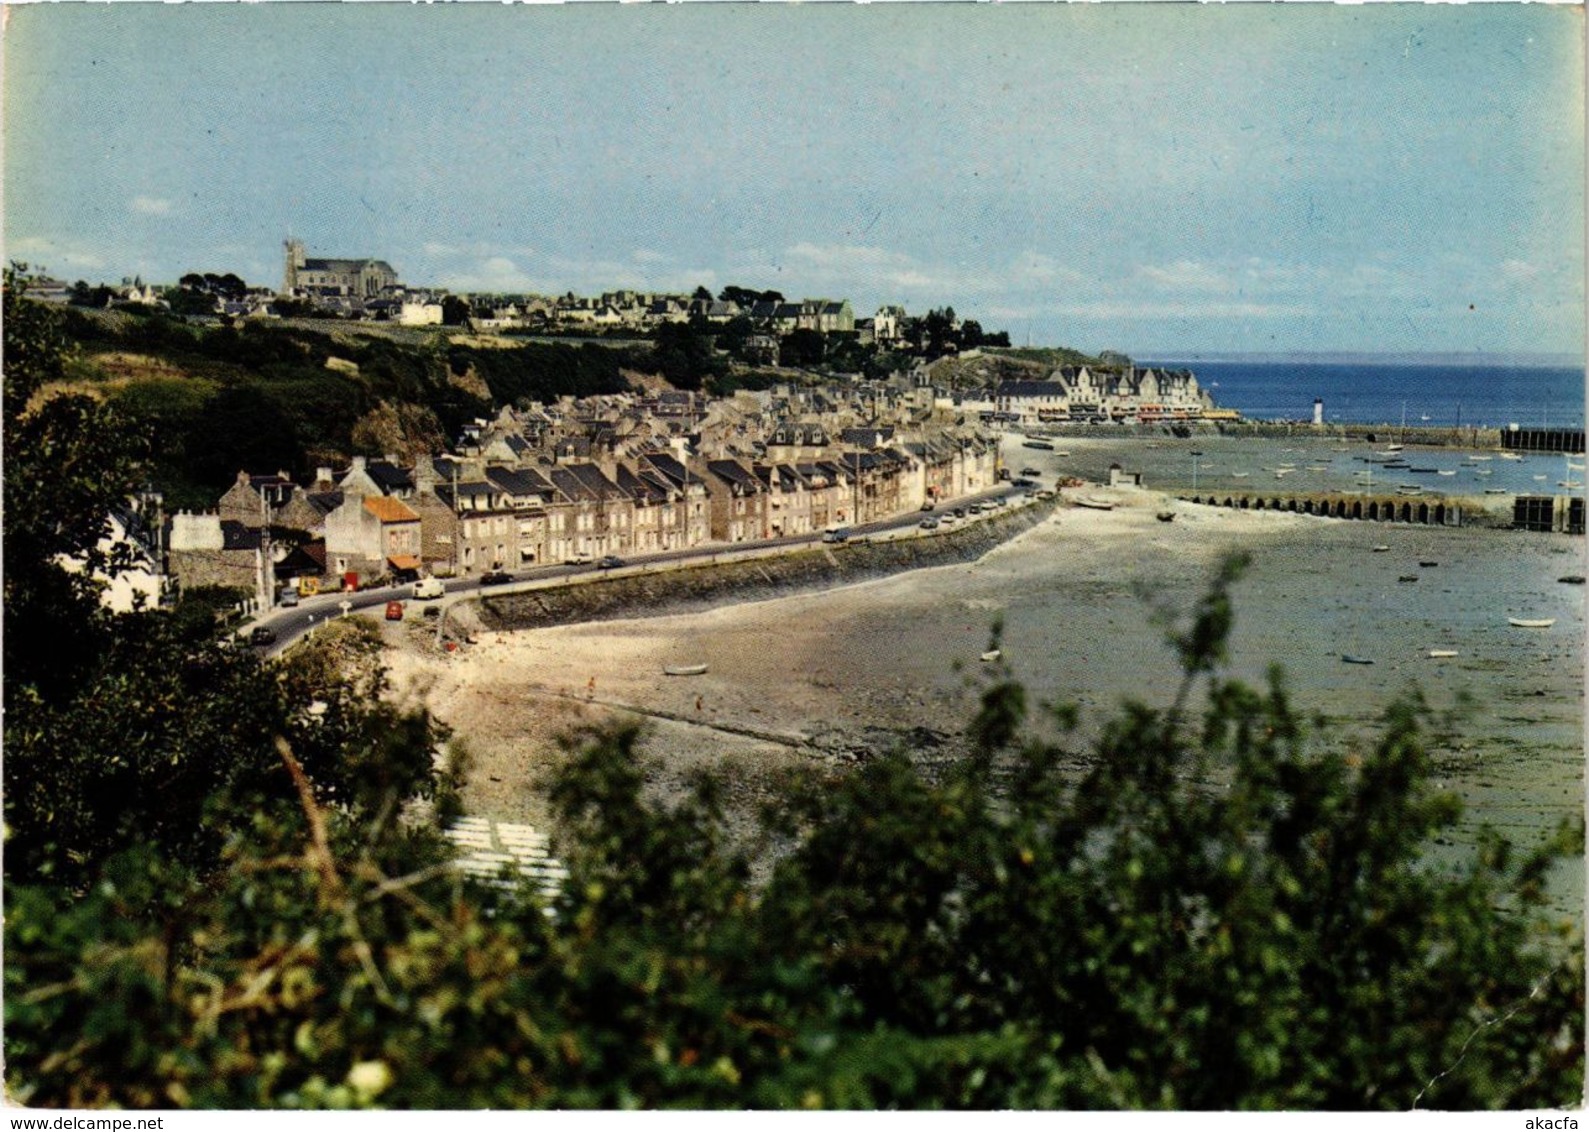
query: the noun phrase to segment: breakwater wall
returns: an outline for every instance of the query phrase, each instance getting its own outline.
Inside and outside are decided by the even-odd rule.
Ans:
[[[1008,513],[991,516],[954,529],[928,535],[801,547],[779,555],[738,561],[696,565],[634,575],[604,577],[580,584],[479,597],[470,602],[482,627],[493,630],[523,629],[613,619],[634,615],[690,612],[721,605],[822,590],[925,567],[975,561],[993,548],[1038,524],[1052,513],[1059,501],[1035,501]]]
[[[1025,430],[1033,435],[1070,438],[1131,437],[1149,438],[1214,436],[1247,437],[1262,439],[1295,439],[1353,441],[1375,444],[1401,443],[1410,446],[1487,449],[1510,447],[1502,430],[1494,428],[1408,426],[1404,428],[1394,424],[1328,424],[1316,426],[1307,422],[1243,421],[1193,421],[1172,423],[1091,425],[1070,423],[1044,424]]]

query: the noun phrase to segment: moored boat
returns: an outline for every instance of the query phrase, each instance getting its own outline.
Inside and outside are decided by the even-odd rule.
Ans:
[[[1453,658],[1458,655],[1458,651],[1451,649],[1430,649],[1427,655],[1430,659],[1444,659]]]
[[[1112,502],[1091,497],[1083,496],[1075,500],[1075,505],[1085,508],[1107,511],[1112,511],[1116,505]]]
[[[1000,649],[993,649],[985,652],[980,655],[981,662],[991,662],[1000,659],[1002,652]]]
[[[669,665],[664,667],[663,671],[666,676],[692,676],[705,674],[708,670],[708,665],[704,663],[699,664],[679,665]]]
[[[1375,663],[1372,659],[1349,654],[1341,654],[1341,659],[1344,663],[1362,665],[1371,665]]]
[[[1536,629],[1543,629],[1551,627],[1555,622],[1555,618],[1524,618],[1508,617],[1509,624],[1514,627]]]

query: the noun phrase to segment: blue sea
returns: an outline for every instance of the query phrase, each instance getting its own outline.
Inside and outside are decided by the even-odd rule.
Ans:
[[[1559,364],[1506,364],[1414,359],[1347,361],[1312,359],[1288,360],[1219,360],[1139,359],[1139,363],[1192,370],[1220,407],[1236,409],[1249,418],[1264,420],[1312,420],[1314,398],[1322,398],[1326,423],[1351,423],[1499,427],[1514,423],[1525,428],[1583,428],[1585,413],[1584,367]]]

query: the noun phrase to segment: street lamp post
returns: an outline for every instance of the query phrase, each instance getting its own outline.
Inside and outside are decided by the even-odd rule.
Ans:
[[[1197,492],[1198,459],[1204,454],[1199,450],[1193,450],[1190,454],[1192,458],[1192,489],[1195,496]]]

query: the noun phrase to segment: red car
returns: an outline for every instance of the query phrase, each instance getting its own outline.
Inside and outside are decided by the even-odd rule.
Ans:
[[[385,614],[386,620],[393,621],[400,621],[404,619],[404,606],[402,602],[393,600],[386,603]]]

